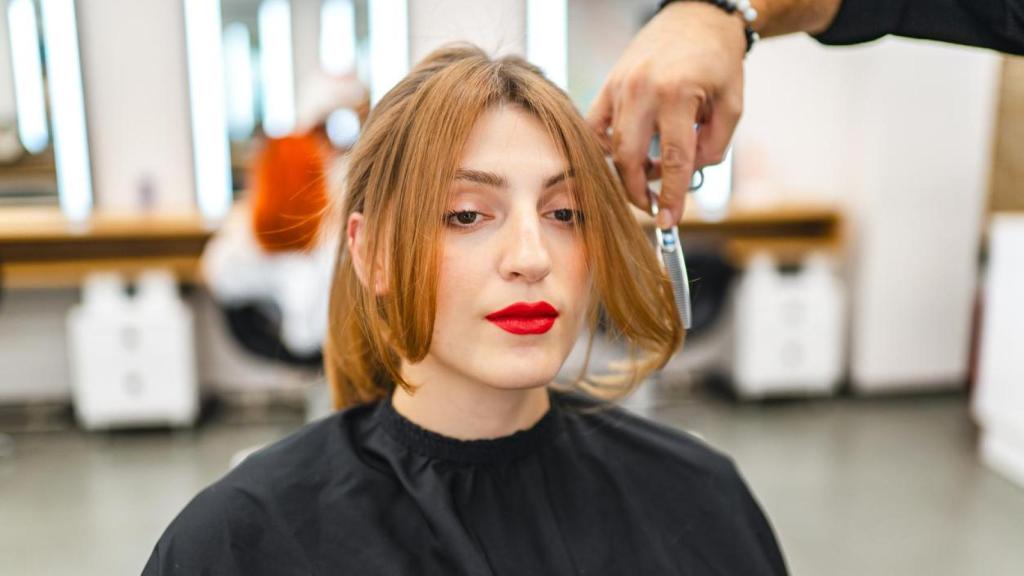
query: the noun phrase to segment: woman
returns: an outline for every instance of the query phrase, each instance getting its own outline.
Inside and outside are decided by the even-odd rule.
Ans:
[[[772,531],[730,460],[690,436],[635,417],[594,396],[620,397],[670,357],[683,339],[670,287],[603,158],[601,148],[566,96],[520,58],[490,59],[476,48],[452,47],[433,53],[379,102],[351,156],[344,210],[346,245],[338,257],[325,362],[339,412],[255,454],[192,501],[167,530],[153,552],[145,574],[659,574],[780,574],[786,571]],[[621,374],[574,382],[587,395],[550,386],[585,323],[594,328],[600,308],[614,332],[630,344],[632,361]]]

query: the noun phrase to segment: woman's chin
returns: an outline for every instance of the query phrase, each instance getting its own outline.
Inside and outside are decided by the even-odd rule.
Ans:
[[[545,386],[554,380],[558,373],[560,365],[555,363],[531,364],[529,359],[519,359],[518,361],[507,363],[496,363],[488,370],[489,374],[483,380],[493,387],[508,390],[521,390]],[[493,368],[500,365],[507,366],[506,370],[497,371]]]

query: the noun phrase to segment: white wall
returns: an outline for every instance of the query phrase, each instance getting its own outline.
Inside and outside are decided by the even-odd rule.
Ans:
[[[416,63],[434,49],[448,42],[465,41],[473,43],[492,54],[525,53],[525,0],[491,0],[484,2],[477,0],[409,0],[409,8],[411,65]]]
[[[860,172],[868,158],[860,143],[861,110],[857,105],[863,86],[871,81],[876,72],[869,70],[869,49],[826,49],[804,35],[763,41],[750,53],[745,64],[745,86],[744,113],[734,139],[736,150],[737,187],[747,186],[750,194],[779,193],[793,195],[805,195],[824,200],[840,200],[861,187]],[[901,130],[900,125],[890,127],[895,131]]]
[[[148,185],[153,188],[154,208],[169,211],[195,210],[195,198],[185,45],[183,4],[178,0],[89,0],[77,3],[83,77],[96,209],[134,210],[139,208],[140,188]]]
[[[859,390],[962,385],[966,378],[972,301],[976,286],[976,265],[982,211],[986,198],[997,87],[998,56],[986,51],[895,39],[852,49],[823,48],[804,36],[763,42],[748,59],[745,114],[735,140],[739,195],[777,193],[783,196],[805,196],[834,200],[846,206],[851,220],[851,271],[852,295],[851,378]]]

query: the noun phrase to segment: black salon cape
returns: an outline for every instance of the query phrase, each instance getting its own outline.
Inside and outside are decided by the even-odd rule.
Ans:
[[[142,574],[151,575],[389,575],[694,575],[749,576],[786,574],[786,568],[772,529],[732,462],[696,438],[578,394],[551,391],[551,409],[532,428],[497,439],[459,441],[422,429],[396,412],[388,400],[349,409],[312,424],[253,455],[190,502],[161,536]]]

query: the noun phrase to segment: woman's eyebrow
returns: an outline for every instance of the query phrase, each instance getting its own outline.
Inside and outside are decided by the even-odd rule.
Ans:
[[[494,173],[470,169],[460,169],[456,171],[455,180],[460,180],[472,182],[498,188],[506,188],[508,184],[507,180],[500,175]],[[546,179],[544,183],[544,188],[550,188],[570,178],[574,177],[574,171],[570,169],[554,175]]]
[[[498,188],[507,188],[507,180],[498,174],[470,169],[458,169],[455,176],[455,180],[462,180],[476,183]]]
[[[574,178],[574,170],[570,169],[564,171],[549,178],[545,181],[544,188],[549,188],[558,184],[570,178]]]

